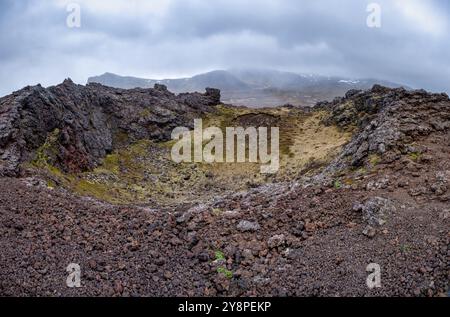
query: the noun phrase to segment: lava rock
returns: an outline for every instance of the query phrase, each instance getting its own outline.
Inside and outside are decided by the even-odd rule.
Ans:
[[[243,220],[238,223],[237,228],[240,232],[256,231],[260,229],[260,224],[259,226],[258,222],[253,222],[245,220]]]

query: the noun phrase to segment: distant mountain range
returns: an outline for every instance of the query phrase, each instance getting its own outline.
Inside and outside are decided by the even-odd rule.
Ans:
[[[344,95],[349,89],[370,89],[375,83],[388,87],[395,88],[403,85],[386,81],[373,79],[353,79],[338,77],[331,77],[308,74],[300,74],[273,70],[257,69],[232,69],[230,70],[217,70],[185,78],[156,80],[125,76],[120,76],[112,73],[108,73],[88,78],[88,84],[93,82],[113,87],[126,89],[135,88],[150,88],[157,84],[162,84],[167,86],[169,90],[175,93],[202,91],[207,87],[217,88],[222,91],[222,102],[253,107],[268,107],[286,104],[311,106],[319,101],[328,100]]]

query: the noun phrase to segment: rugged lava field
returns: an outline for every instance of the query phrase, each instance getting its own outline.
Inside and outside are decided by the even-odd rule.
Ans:
[[[159,84],[152,89],[118,89],[95,84],[80,86],[67,80],[60,85],[48,88],[28,87],[0,99],[0,292],[4,296],[313,296],[447,296],[449,279],[450,153],[450,101],[447,95],[376,86],[366,91],[351,90],[343,97],[308,108],[288,107],[252,109],[221,104],[219,90],[207,89],[205,94],[196,93],[175,95]],[[276,175],[261,175],[257,163],[174,163],[170,158],[170,132],[177,126],[192,127],[194,118],[203,118],[205,126],[275,126],[280,128],[281,167]],[[375,262],[381,267],[381,287],[372,289],[366,286],[366,266]],[[67,288],[68,263],[78,263],[81,268],[81,288]]]

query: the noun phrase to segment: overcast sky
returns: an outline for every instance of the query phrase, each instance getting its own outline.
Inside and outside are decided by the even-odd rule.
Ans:
[[[88,77],[106,72],[149,78],[181,77],[216,69],[239,68],[268,68],[296,72],[362,78],[379,78],[434,91],[450,91],[450,5],[447,1],[429,0],[385,0],[375,1],[353,0],[170,0],[80,0],[76,1],[56,0],[0,0],[0,96],[25,86],[40,83],[45,86],[56,84],[68,77],[83,85]],[[68,28],[66,21],[68,16],[67,7],[68,3],[78,3],[81,9],[81,28]],[[366,23],[368,15],[367,4],[377,2],[381,8],[381,28],[369,28]]]

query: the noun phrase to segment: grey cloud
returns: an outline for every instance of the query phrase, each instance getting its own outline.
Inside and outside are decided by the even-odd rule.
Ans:
[[[54,85],[67,77],[84,84],[87,77],[108,71],[126,75],[149,77],[176,77],[219,68],[248,67],[262,67],[293,71],[345,76],[377,78],[400,82],[415,87],[438,91],[450,91],[450,44],[448,30],[450,23],[450,6],[439,1],[428,1],[426,9],[437,14],[447,28],[442,34],[432,34],[420,28],[423,12],[410,16],[402,15],[395,1],[381,0],[382,14],[382,28],[373,30],[366,26],[366,5],[373,1],[347,0],[336,1],[260,0],[249,1],[235,0],[172,0],[166,11],[158,15],[137,6],[136,11],[102,10],[101,6],[112,5],[118,1],[104,2],[95,10],[82,4],[82,28],[69,30],[64,23],[68,12],[56,1],[17,1],[5,0],[0,5],[0,65],[0,94],[3,95],[28,84]]]

